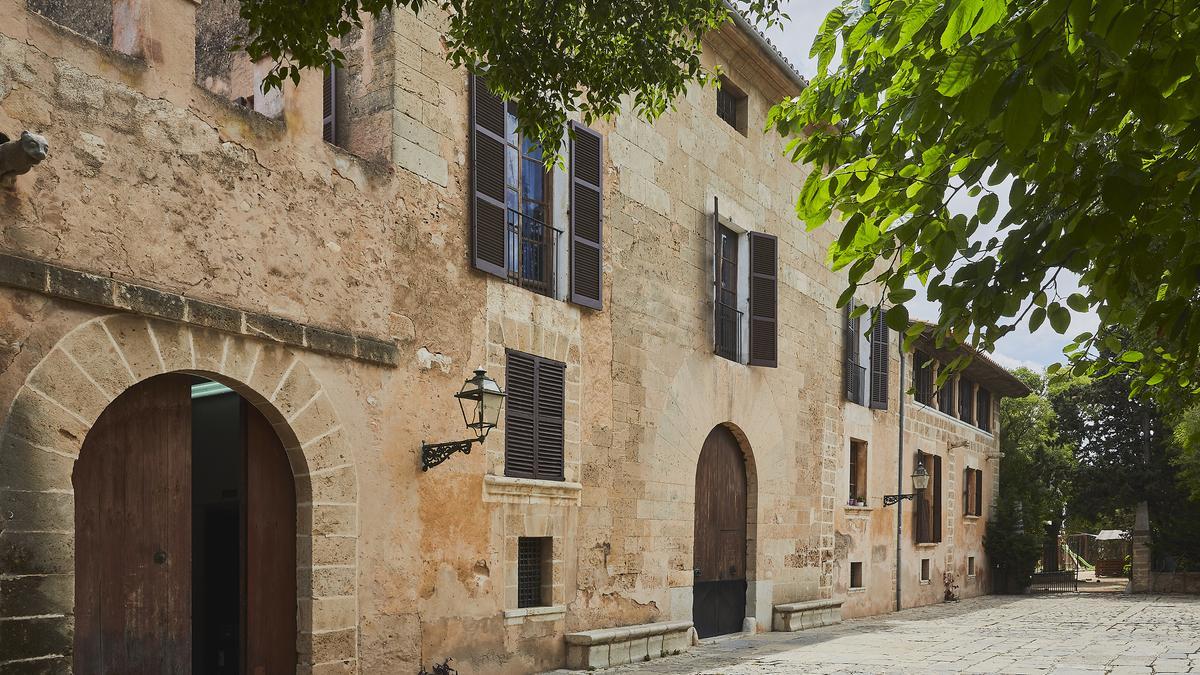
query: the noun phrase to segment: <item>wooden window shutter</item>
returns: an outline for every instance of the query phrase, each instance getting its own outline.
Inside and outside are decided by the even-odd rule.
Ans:
[[[603,217],[602,190],[603,157],[601,135],[580,123],[573,122],[571,140],[571,208],[570,299],[573,303],[596,309],[602,309],[602,276],[603,260],[602,227]]]
[[[525,353],[509,350],[506,361],[506,381],[507,393],[505,425],[505,472],[507,476],[555,480],[563,480],[564,435],[565,364]]]
[[[775,236],[751,231],[749,235],[750,278],[749,297],[750,322],[749,327],[749,364],[756,366],[777,367],[777,329],[778,283],[777,266],[778,242]]]
[[[972,510],[973,502],[971,489],[974,483],[973,470],[969,468],[963,470],[963,486],[962,490],[963,498],[963,513],[966,515],[972,515]]]
[[[505,405],[505,476],[533,478],[536,472],[536,357],[521,352],[507,351],[505,381],[507,395]]]
[[[943,499],[942,478],[942,462],[940,456],[932,455],[933,462],[932,481],[933,493],[932,497],[933,507],[933,519],[934,519],[932,531],[933,536],[932,541],[938,542],[942,542],[942,524],[943,514],[942,503]]]
[[[913,510],[914,516],[914,542],[919,543],[927,543],[930,538],[930,517],[929,510],[930,506],[928,496],[929,488],[921,490],[914,490],[914,497],[915,505]],[[918,450],[914,457],[914,469],[924,462],[924,453]]]
[[[336,145],[338,140],[336,119],[337,99],[336,95],[338,83],[337,78],[337,65],[329,62],[325,69],[323,89],[323,112],[322,133],[324,142]]]
[[[884,313],[882,307],[878,309],[871,332],[870,341],[871,348],[870,369],[870,407],[884,410],[888,409],[889,342],[890,332],[884,320]]]
[[[852,298],[846,307],[843,331],[844,351],[844,375],[846,395],[847,399],[854,402],[861,402],[859,395],[859,383],[858,374],[860,318],[851,316],[856,305]]]
[[[471,235],[473,264],[479,270],[507,279],[507,250],[505,192],[505,102],[489,90],[482,78],[471,76],[471,178],[473,197],[471,207]]]
[[[975,508],[974,515],[983,516],[982,510],[983,498],[983,470],[975,470]]]

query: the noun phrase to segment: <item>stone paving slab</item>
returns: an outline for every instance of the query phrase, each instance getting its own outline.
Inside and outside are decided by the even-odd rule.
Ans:
[[[769,633],[705,643],[682,655],[598,671],[606,674],[643,673],[665,675],[769,675],[867,673],[980,673],[1078,675],[1200,672],[1200,597],[1186,596],[1085,593],[1031,596],[988,596],[909,610],[895,614],[846,621],[839,625],[791,633]]]

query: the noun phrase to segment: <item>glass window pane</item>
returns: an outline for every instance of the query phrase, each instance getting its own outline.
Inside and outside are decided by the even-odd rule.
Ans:
[[[517,121],[516,115],[517,111],[517,105],[513,102],[508,102],[506,106],[506,141],[514,146],[518,146]]]
[[[541,202],[545,197],[545,191],[543,167],[538,160],[522,159],[521,187],[523,199]]]
[[[518,171],[518,156],[517,151],[513,148],[506,148],[505,160],[506,164],[505,171],[507,183],[510,188],[516,188],[519,174]]]

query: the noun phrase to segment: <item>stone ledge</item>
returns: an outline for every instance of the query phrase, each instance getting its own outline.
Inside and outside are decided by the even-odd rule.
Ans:
[[[0,286],[8,286],[84,303],[272,341],[328,354],[394,367],[398,361],[398,349],[392,342],[309,325],[272,315],[242,310],[60,266],[0,252]]]
[[[566,605],[555,605],[502,610],[506,625],[518,624],[526,620],[545,621],[557,620],[566,616]]]
[[[775,605],[773,609],[773,631],[790,632],[836,624],[841,623],[841,612],[842,600],[823,599],[818,600],[790,603]]]
[[[568,648],[568,668],[589,669],[621,665],[684,652],[690,648],[693,623],[689,621],[674,621],[653,623],[570,633],[565,636]]]
[[[526,503],[534,503],[560,505],[578,505],[581,499],[582,485],[576,482],[554,481],[518,478],[488,474],[483,477],[483,500],[487,502]]]

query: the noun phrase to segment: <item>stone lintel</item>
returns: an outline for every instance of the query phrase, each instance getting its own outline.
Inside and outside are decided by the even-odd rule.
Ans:
[[[97,306],[214,329],[229,333],[254,337],[319,352],[381,365],[396,366],[398,359],[398,350],[393,342],[300,323],[280,316],[243,310],[157,289],[84,272],[41,261],[0,253],[0,286],[12,287]]]

